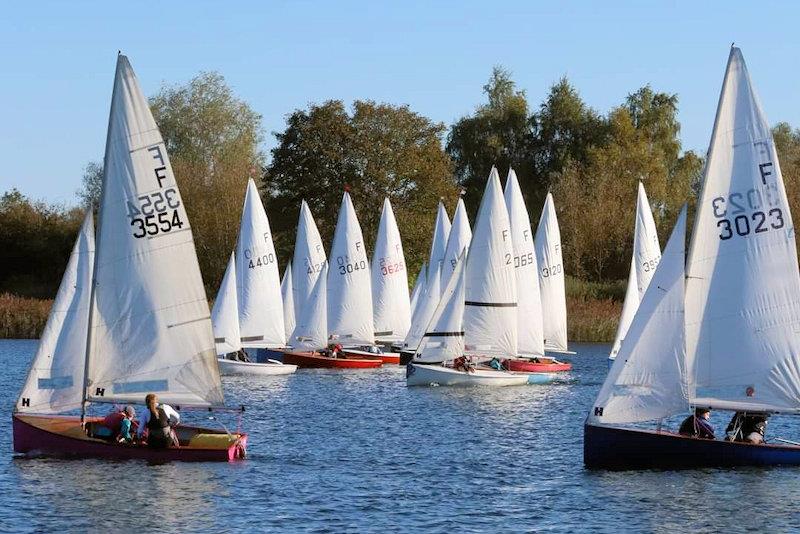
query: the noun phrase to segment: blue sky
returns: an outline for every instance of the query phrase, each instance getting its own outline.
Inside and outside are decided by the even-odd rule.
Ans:
[[[410,106],[414,110],[449,125],[484,100],[481,90],[495,64],[505,65],[536,107],[553,83],[566,74],[590,106],[604,113],[644,83],[679,96],[684,148],[706,151],[728,49],[733,40],[741,47],[769,120],[800,126],[800,70],[796,67],[800,51],[800,4],[787,2],[544,2],[307,2],[18,2],[4,5],[0,24],[0,192],[15,186],[30,197],[73,204],[85,163],[102,158],[116,50],[121,49],[130,59],[148,96],[156,92],[163,83],[183,83],[201,71],[220,71],[240,97],[263,115],[265,149],[275,145],[270,132],[283,129],[286,114],[309,103],[332,99],[368,99]]]

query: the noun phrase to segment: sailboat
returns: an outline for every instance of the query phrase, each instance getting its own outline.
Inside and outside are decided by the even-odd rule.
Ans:
[[[504,361],[505,367],[512,371],[536,373],[557,373],[571,370],[571,364],[559,361],[554,358],[545,356],[544,351],[543,315],[535,247],[528,213],[515,171],[509,168],[504,194],[505,201],[509,217],[514,251],[513,260],[517,289],[518,357]],[[545,377],[537,376],[538,382],[542,382]]]
[[[224,409],[224,398],[217,365],[209,310],[187,215],[167,156],[166,147],[126,56],[118,56],[111,106],[96,238],[92,234],[91,215],[87,216],[72,255],[38,349],[12,417],[14,450],[25,454],[159,460],[232,460],[244,457],[247,435],[183,425],[175,428],[181,447],[157,449],[137,445],[124,446],[92,436],[101,419],[86,414],[90,404],[143,403],[146,393],[156,393],[161,401],[180,408]],[[59,415],[79,410],[81,415]]]
[[[567,322],[565,280],[563,265],[560,231],[556,215],[552,194],[548,192],[534,240],[537,265],[539,269],[539,286],[541,294],[541,305],[543,312],[544,349],[550,352],[575,354],[568,350],[567,337]]]
[[[249,178],[245,196],[238,240],[235,255],[235,275],[241,348],[257,354],[268,349],[284,348],[286,344],[283,301],[276,256],[268,219],[254,181]],[[249,361],[238,358],[245,351],[237,351],[219,359],[220,371],[225,374],[272,375],[287,375],[295,372],[297,367],[293,365],[284,365],[281,361],[264,356],[258,361]]]
[[[407,385],[488,385],[497,386],[520,385],[528,383],[529,374],[509,372],[481,364],[486,361],[512,358],[517,355],[517,323],[516,276],[513,264],[513,250],[511,230],[497,170],[492,168],[480,206],[468,254],[457,262],[456,268],[430,322],[433,328],[427,328],[413,361],[407,365]],[[435,340],[451,337],[455,339],[439,343]],[[460,348],[462,355],[456,356]]]
[[[376,341],[386,346],[403,340],[409,331],[411,319],[407,272],[401,239],[390,201],[387,197],[384,201],[371,267],[373,307],[373,317]],[[400,363],[400,353],[393,353],[391,358],[386,354],[381,355],[385,363]]]
[[[290,261],[284,271],[283,277],[281,281],[281,292],[284,314],[284,323],[286,338],[288,341],[291,335],[294,330],[296,325],[296,321],[294,305],[293,285],[292,278],[292,266]]]
[[[614,360],[642,298],[652,278],[661,256],[661,251],[656,228],[646,193],[643,184],[639,181],[634,233],[633,253],[631,259],[631,264],[624,304],[613,346],[608,360]]]
[[[584,463],[593,468],[687,467],[800,464],[800,445],[780,438],[764,445],[684,436],[664,429],[662,420],[677,415],[688,415],[693,407],[759,415],[800,413],[800,341],[795,330],[800,320],[800,281],[793,224],[771,130],[753,88],[741,51],[732,46],[726,68],[685,268],[683,261],[685,212],[681,216],[609,373],[584,426]]]

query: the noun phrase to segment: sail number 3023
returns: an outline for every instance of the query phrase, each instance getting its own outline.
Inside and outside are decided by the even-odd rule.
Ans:
[[[165,190],[137,197],[138,204],[132,201],[127,201],[128,216],[130,220],[130,225],[133,229],[132,234],[134,238],[152,237],[169,232],[176,228],[181,229],[185,223],[181,220],[179,209],[181,205],[180,198],[177,191],[172,187]]]
[[[720,240],[725,241],[737,236],[743,237],[753,234],[758,234],[780,229],[785,226],[784,216],[779,204],[777,195],[771,194],[773,189],[767,188],[766,193],[763,197],[759,189],[751,189],[744,193],[733,192],[726,197],[716,197],[711,202],[712,212],[717,221],[716,225],[719,232],[718,236]]]

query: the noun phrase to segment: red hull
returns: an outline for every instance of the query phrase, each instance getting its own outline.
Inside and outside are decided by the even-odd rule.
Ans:
[[[227,446],[182,446],[178,448],[154,449],[144,446],[127,446],[88,437],[80,427],[80,418],[75,416],[12,415],[14,452],[35,456],[48,456],[117,459],[140,459],[156,462],[183,461],[232,461],[245,458],[247,434],[240,434]],[[218,431],[182,425],[179,429],[181,434],[196,434],[201,433],[219,436],[226,436]]]
[[[302,368],[327,368],[356,369],[373,368],[380,367],[383,362],[381,359],[369,358],[334,358],[308,352],[285,352],[283,356],[283,362],[296,365]]]
[[[569,363],[554,361],[553,363],[541,362],[535,362],[527,360],[506,360],[503,365],[510,371],[534,373],[549,373],[570,371],[573,366]]]

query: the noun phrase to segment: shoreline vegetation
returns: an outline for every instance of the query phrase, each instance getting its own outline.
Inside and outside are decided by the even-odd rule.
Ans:
[[[566,285],[568,322],[568,339],[572,342],[613,342],[625,292],[625,280],[605,283],[585,282],[568,276]],[[45,325],[54,300],[23,297],[4,292],[0,297],[0,339],[38,339]]]

